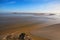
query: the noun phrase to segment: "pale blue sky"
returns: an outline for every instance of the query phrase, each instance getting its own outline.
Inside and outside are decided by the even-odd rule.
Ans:
[[[47,13],[60,13],[60,0],[0,0],[0,11],[3,12],[39,12],[42,13],[40,12]]]

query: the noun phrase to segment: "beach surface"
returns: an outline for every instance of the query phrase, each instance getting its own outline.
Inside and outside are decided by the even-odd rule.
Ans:
[[[1,40],[8,34],[12,34],[13,32],[13,35],[18,35],[23,32],[24,32],[30,36],[31,36],[32,40],[60,40],[60,17],[57,15],[52,15],[54,16],[48,15],[42,15],[28,14],[0,14],[0,38]]]

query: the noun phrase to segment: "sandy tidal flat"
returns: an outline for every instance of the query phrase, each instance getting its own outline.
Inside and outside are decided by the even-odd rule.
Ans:
[[[29,15],[25,14],[2,14],[0,17],[0,39],[2,39],[5,35],[9,34],[14,33],[14,35],[17,35],[21,33],[21,32],[25,32],[31,36],[33,40],[60,40],[60,20],[59,16],[55,16],[57,15],[53,16],[40,15],[38,16],[39,15],[27,14]],[[53,24],[58,24],[56,25]],[[50,26],[51,25],[53,26]]]

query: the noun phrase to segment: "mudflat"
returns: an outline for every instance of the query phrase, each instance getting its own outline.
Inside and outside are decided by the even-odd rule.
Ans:
[[[29,14],[27,15],[27,14],[1,14],[1,16],[0,16],[0,38],[2,40],[4,36],[6,36],[7,34],[12,34],[13,33],[13,35],[19,35],[20,33],[25,32],[26,34],[30,35],[33,40],[60,40],[59,36],[60,37],[60,28],[59,27],[60,26],[60,21],[59,20],[60,20],[60,18],[56,16],[46,16],[46,15],[34,15],[34,14]],[[55,25],[55,26],[50,26],[50,25]],[[57,26],[55,24],[59,24]],[[53,34],[56,34],[56,35],[53,35]],[[59,34],[57,35],[57,34]],[[58,26],[58,27],[57,26]],[[51,36],[50,35],[51,35]],[[57,37],[56,37],[57,36]]]

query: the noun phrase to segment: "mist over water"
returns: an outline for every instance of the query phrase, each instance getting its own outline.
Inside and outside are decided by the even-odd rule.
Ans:
[[[13,14],[13,13],[0,13],[0,29],[4,29],[5,27],[9,27],[9,25],[15,25],[17,22],[18,24],[20,23],[20,24],[26,24],[26,23],[29,23],[26,25],[31,24],[31,23],[34,24],[34,23],[39,23],[40,24],[40,23],[49,23],[52,22],[54,24],[54,23],[60,23],[60,17],[58,15],[36,15],[37,13],[36,14],[33,13],[17,13],[17,14]],[[30,23],[30,22],[32,22]],[[5,27],[4,26],[5,26]],[[3,27],[4,27],[4,28]]]
[[[1,13],[0,15],[4,17],[9,16],[7,17],[16,16],[35,16],[32,14],[30,14],[26,13],[28,14],[24,13],[26,14],[22,13],[18,13],[16,14],[10,13]]]

